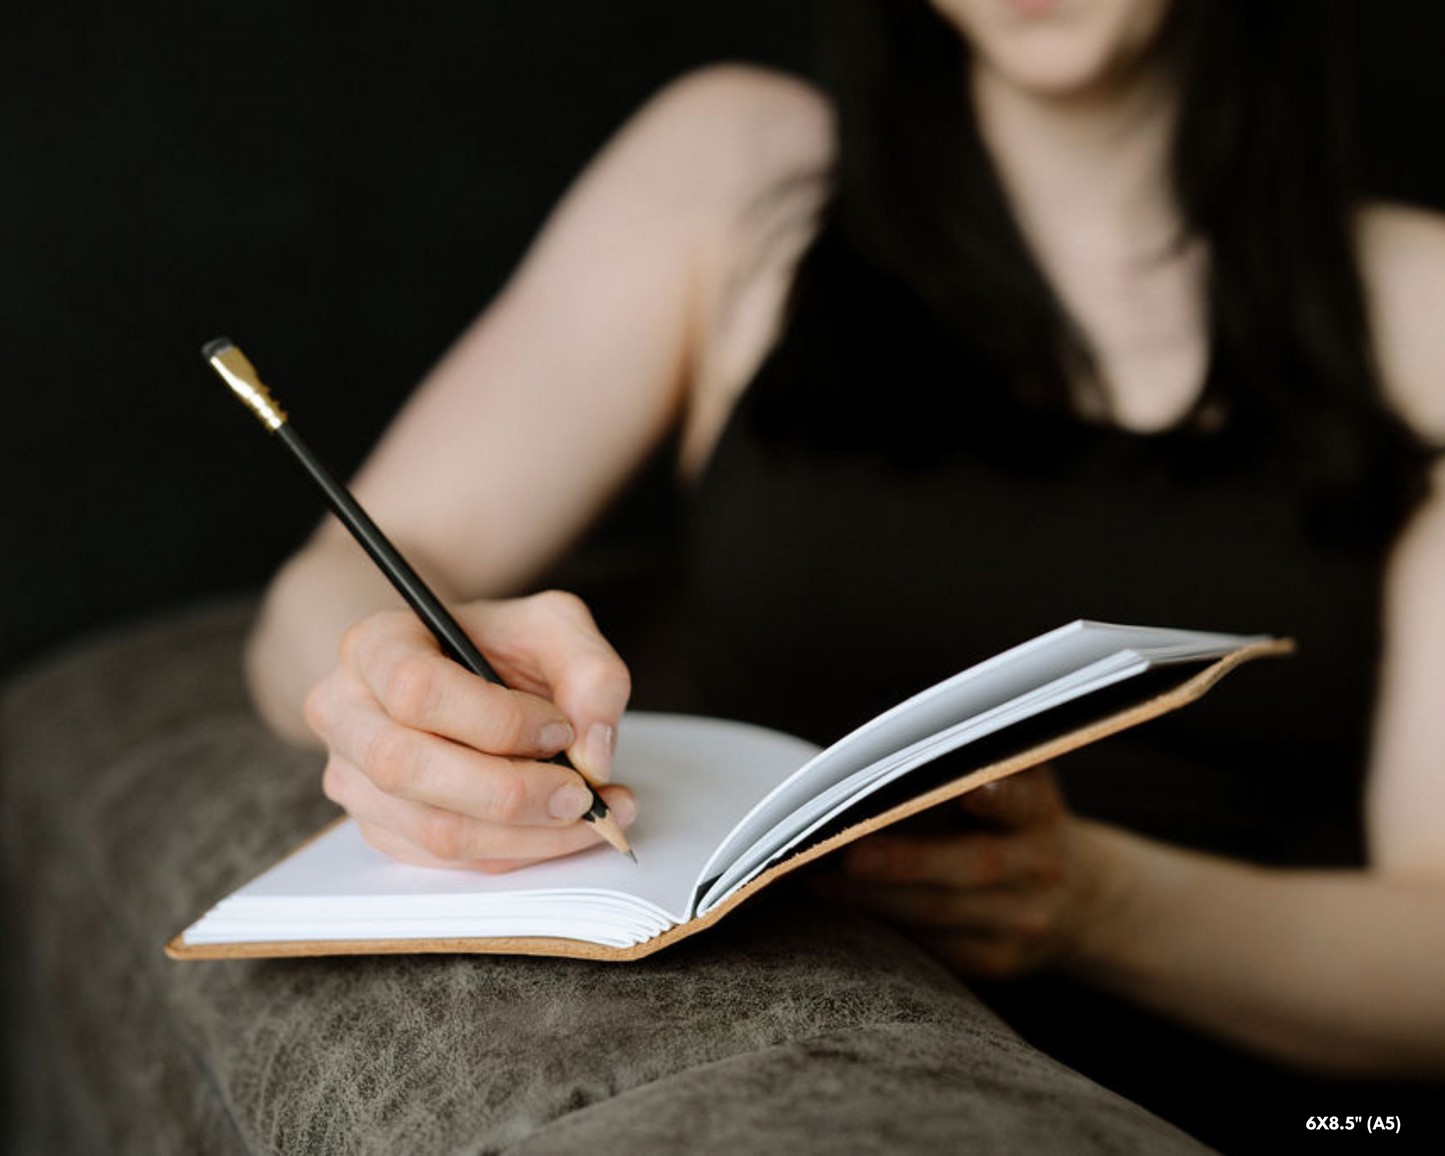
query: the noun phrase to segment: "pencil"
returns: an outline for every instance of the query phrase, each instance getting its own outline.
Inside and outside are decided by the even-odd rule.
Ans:
[[[279,440],[323,492],[330,507],[438,641],[448,656],[475,674],[493,683],[505,685],[460,625],[355,499],[343,482],[332,472],[295,430],[284,410],[277,404],[242,351],[226,337],[207,342],[201,354],[256,418]],[[592,805],[583,817],[609,844],[636,862],[636,857],[595,786],[577,770],[591,794]],[[576,770],[564,752],[547,761]]]

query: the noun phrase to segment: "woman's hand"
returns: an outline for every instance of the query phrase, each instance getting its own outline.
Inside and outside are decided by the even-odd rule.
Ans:
[[[370,844],[405,862],[500,872],[588,847],[601,837],[579,819],[590,807],[590,794],[576,771],[539,761],[565,749],[575,765],[597,784],[608,780],[619,720],[631,692],[628,671],[579,599],[556,591],[520,600],[473,602],[458,609],[456,617],[509,686],[491,684],[448,658],[411,611],[378,612],[354,625],[342,640],[338,665],[306,696],[306,720],[329,750],[322,784],[327,795],[351,813]],[[609,786],[600,790],[618,824],[625,826],[636,816],[635,799],[625,787]]]
[[[961,973],[982,978],[1005,978],[1059,962],[1073,952],[1097,902],[1097,865],[1076,820],[1068,813],[1051,772],[1041,767],[996,782],[962,796],[949,820],[963,819],[957,829],[944,834],[910,834],[894,829],[862,839],[843,853],[843,878],[825,883],[826,890],[901,925]]]

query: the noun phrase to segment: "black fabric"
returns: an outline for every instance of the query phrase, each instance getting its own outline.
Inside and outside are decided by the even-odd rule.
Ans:
[[[1046,424],[1032,446],[999,446],[1003,438],[1034,439],[1024,423],[1001,433],[980,427],[972,415],[987,390],[958,371],[969,361],[910,299],[826,229],[801,271],[790,324],[726,429],[693,504],[690,555],[703,707],[827,740],[932,681],[1072,618],[1289,635],[1300,643],[1299,658],[1244,669],[1224,692],[1096,751],[1083,752],[1063,768],[1077,809],[1163,837],[1268,862],[1348,864],[1361,859],[1357,803],[1379,646],[1381,554],[1317,544],[1307,530],[1308,499],[1287,461],[1240,445],[1232,433],[1180,429],[1153,438],[1098,425],[1065,431]],[[829,425],[829,405],[859,410],[884,450]],[[904,378],[932,382],[913,411],[898,414],[892,383]],[[773,404],[794,376],[808,377],[817,407]],[[929,449],[920,462],[900,456],[897,424],[914,425]]]
[[[1073,809],[1165,840],[1270,864],[1352,865],[1363,861],[1359,798],[1379,650],[1383,546],[1365,551],[1321,543],[1307,529],[1309,502],[1293,464],[1230,428],[1191,421],[1156,437],[1082,423],[988,426],[987,384],[970,378],[970,360],[904,289],[874,269],[826,224],[800,270],[788,326],[733,415],[694,498],[688,552],[692,634],[701,708],[830,741],[905,695],[1019,641],[1074,618],[1294,636],[1298,657],[1246,667],[1199,704],[1066,759],[1057,768]],[[1028,1037],[1211,1141],[1242,1151],[1261,1135],[1219,1108],[1230,1094],[1295,1106],[1315,1086],[1060,980],[1002,985],[993,995]],[[1289,1116],[1285,1135],[1305,1126]]]

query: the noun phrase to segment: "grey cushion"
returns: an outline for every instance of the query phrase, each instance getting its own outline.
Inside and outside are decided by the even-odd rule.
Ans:
[[[238,678],[238,650],[251,607],[231,602],[85,644],[12,682],[0,716],[9,928],[19,1027],[8,1034],[23,1109],[12,1146],[38,1151],[209,1152],[628,1152],[639,1150],[839,1152],[985,1151],[1167,1152],[1200,1150],[1178,1131],[1025,1045],[942,967],[885,927],[785,890],[662,955],[631,965],[488,957],[409,957],[205,963],[168,962],[161,944],[204,909],[327,821],[334,811],[319,793],[318,757],[283,747],[253,721]]]

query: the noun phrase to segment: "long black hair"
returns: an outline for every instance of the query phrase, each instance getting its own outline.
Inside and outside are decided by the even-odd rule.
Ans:
[[[1185,239],[1202,239],[1208,250],[1207,309],[1211,355],[1209,376],[1195,416],[1224,412],[1233,438],[1281,455],[1308,473],[1312,517],[1328,535],[1375,539],[1393,532],[1424,490],[1425,449],[1382,399],[1354,240],[1353,163],[1342,13],[1333,0],[1175,0],[1156,45],[1177,80],[1180,104],[1170,169]],[[973,410],[995,425],[1008,415],[1029,421],[1077,414],[1081,387],[1106,397],[1088,344],[1031,254],[979,133],[966,80],[969,49],[957,31],[924,0],[848,0],[826,5],[830,45],[822,77],[837,110],[839,145],[825,221],[857,251],[901,282],[986,372]],[[807,261],[796,291],[806,291]],[[892,392],[889,405],[907,404]]]

